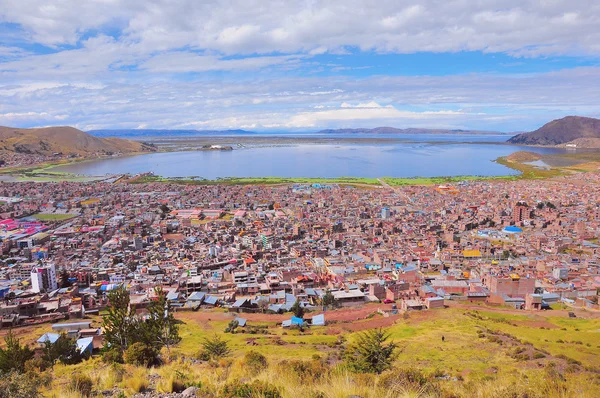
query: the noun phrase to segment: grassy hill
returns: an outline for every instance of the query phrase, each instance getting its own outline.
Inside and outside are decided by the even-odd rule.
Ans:
[[[150,369],[130,365],[106,364],[98,356],[77,365],[56,365],[42,374],[44,396],[54,397],[80,397],[73,389],[73,374],[88,376],[93,384],[91,396],[132,396],[141,392],[153,397],[190,386],[197,386],[201,397],[303,397],[346,398],[350,396],[370,397],[544,397],[600,397],[600,343],[598,339],[600,328],[599,314],[579,312],[576,319],[569,318],[564,310],[535,313],[483,306],[453,304],[452,308],[384,317],[376,312],[379,305],[368,305],[357,311],[339,310],[326,312],[329,325],[305,330],[286,330],[275,324],[290,315],[241,314],[248,319],[248,326],[233,334],[223,332],[235,315],[221,310],[178,313],[182,342],[164,354],[165,364]],[[350,372],[344,365],[344,350],[362,331],[382,326],[398,345],[397,356],[392,369],[379,375]],[[197,356],[204,338],[218,335],[228,341],[231,354],[216,361],[202,361]],[[47,325],[21,333],[22,339],[32,342],[51,326]],[[251,364],[249,352],[260,353],[266,357],[267,365],[258,369]]]
[[[508,142],[514,144],[537,145],[557,145],[569,143],[575,140],[582,139],[592,139],[590,142],[596,143],[596,139],[600,138],[600,119],[575,116],[568,116],[561,119],[551,121],[535,131],[519,134],[508,140]]]
[[[98,138],[75,128],[66,126],[41,128],[23,129],[0,126],[0,150],[26,154],[51,155],[55,153],[70,154],[76,154],[82,156],[89,156],[97,154],[127,153],[156,151],[155,147],[134,141],[117,138]]]

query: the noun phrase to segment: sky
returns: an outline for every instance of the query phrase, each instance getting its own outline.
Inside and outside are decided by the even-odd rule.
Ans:
[[[285,0],[0,0],[0,125],[22,127],[69,125],[88,131],[95,129],[243,129],[257,131],[315,131],[326,128],[375,127],[379,126],[444,128],[512,132],[534,130],[550,120],[570,115],[600,117],[600,2],[593,0],[423,0],[417,1]]]

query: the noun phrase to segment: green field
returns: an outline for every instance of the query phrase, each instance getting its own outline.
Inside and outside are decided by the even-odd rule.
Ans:
[[[168,178],[157,176],[144,176],[129,180],[129,183],[139,184],[144,183],[170,183],[192,185],[268,185],[291,184],[295,183],[304,184],[332,184],[355,185],[380,185],[379,181],[375,178],[357,178],[351,177],[329,178],[294,178],[272,177],[256,177],[222,178],[213,180],[188,178]]]
[[[596,316],[568,318],[565,311],[549,311],[545,313],[517,313],[502,309],[459,305],[449,308],[424,312],[414,312],[388,320],[389,324],[385,329],[399,347],[393,369],[380,375],[351,373],[342,362],[344,348],[357,337],[356,327],[367,328],[385,321],[383,316],[374,312],[367,319],[334,323],[301,331],[283,329],[274,321],[251,321],[252,316],[247,314],[248,326],[233,334],[223,332],[234,315],[219,310],[214,312],[179,312],[181,343],[167,351],[162,351],[165,362],[162,366],[149,369],[126,365],[107,365],[97,357],[73,366],[58,365],[44,374],[50,380],[43,388],[44,395],[54,397],[75,397],[80,396],[68,390],[73,373],[89,375],[94,384],[93,396],[107,395],[107,391],[123,390],[128,397],[140,390],[170,392],[177,383],[201,386],[202,396],[219,397],[258,397],[273,396],[255,391],[250,395],[228,395],[223,392],[236,383],[262,383],[278,390],[281,397],[311,397],[344,398],[354,395],[366,398],[387,397],[544,397],[597,397],[600,392],[600,319]],[[230,355],[214,363],[194,360],[205,338],[216,334],[227,340],[232,351]],[[249,372],[244,355],[250,351],[259,352],[267,358],[268,368],[257,373]],[[49,325],[22,336],[32,343]],[[414,384],[414,375],[425,384]]]
[[[72,214],[53,214],[37,213],[39,214],[34,214],[33,217],[34,217],[41,221],[61,221],[70,219],[76,217],[76,215]]]

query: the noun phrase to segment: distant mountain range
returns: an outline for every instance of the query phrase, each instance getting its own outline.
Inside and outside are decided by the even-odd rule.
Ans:
[[[572,144],[579,147],[596,148],[600,148],[600,119],[575,116],[568,116],[563,118],[554,120],[544,125],[535,131],[519,134],[509,139],[508,142],[514,144],[551,146]]]
[[[91,134],[98,137],[107,137],[118,136],[134,138],[145,137],[176,136],[231,135],[249,135],[266,134],[263,132],[257,132],[238,129],[228,130],[180,130],[158,129],[106,129],[104,130],[93,130],[87,131]],[[379,127],[371,129],[363,128],[357,128],[327,129],[309,133],[317,135],[342,134],[446,134],[464,134],[483,135],[488,134],[492,135],[507,134],[498,132],[470,130],[452,129],[437,129],[411,128],[401,129],[390,127]],[[293,132],[270,132],[271,135],[284,134],[293,135]]]
[[[25,129],[0,126],[0,150],[26,154],[51,155],[55,153],[72,154],[83,156],[118,153],[148,152],[158,150],[153,146],[134,141],[118,138],[102,138],[96,137],[75,128],[66,126]]]
[[[507,134],[505,133],[486,131],[454,129],[439,129],[411,128],[401,129],[390,127],[378,127],[370,129],[366,128],[328,129],[319,131],[315,134],[470,134],[483,135],[488,134],[492,135]]]
[[[238,129],[226,130],[197,130],[175,129],[103,129],[101,130],[89,130],[88,133],[97,137],[128,137],[132,138],[145,137],[176,136],[187,136],[210,135],[237,135],[256,134],[255,132]]]

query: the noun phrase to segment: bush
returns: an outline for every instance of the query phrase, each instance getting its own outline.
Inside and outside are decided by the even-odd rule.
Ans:
[[[70,381],[69,385],[69,389],[72,391],[77,392],[82,395],[86,397],[90,396],[92,392],[93,386],[93,382],[89,376],[80,374],[78,373],[74,373]]]
[[[360,373],[381,373],[385,370],[389,369],[395,357],[396,343],[386,343],[390,336],[381,329],[376,329],[359,334],[355,343],[350,346],[346,352],[346,360],[349,367],[354,371]]]
[[[142,343],[134,343],[126,349],[123,355],[124,363],[147,367],[157,363],[158,361],[158,355],[156,351]]]
[[[316,381],[327,376],[329,372],[329,369],[323,362],[314,360],[310,361],[294,360],[288,361],[284,360],[279,363],[278,366],[282,374],[292,373],[297,376],[299,380],[306,381]]]
[[[261,372],[267,368],[268,364],[267,360],[265,356],[255,351],[250,351],[245,354],[244,361],[245,366],[251,374],[255,375]]]
[[[123,363],[124,361],[123,357],[123,353],[118,349],[108,349],[102,353],[102,360],[107,363]]]
[[[219,336],[215,334],[212,338],[205,338],[202,344],[204,353],[203,355],[207,356],[211,359],[217,359],[227,357],[231,352],[228,346],[228,342],[224,340]]]
[[[256,397],[267,398],[281,398],[282,396],[278,388],[268,383],[257,380],[251,383],[245,383],[235,382],[225,385],[222,392],[222,396],[228,398],[252,398]]]
[[[14,371],[7,373],[0,373],[0,398],[30,398],[39,396],[38,390],[40,383],[37,377],[27,374],[18,373]]]

